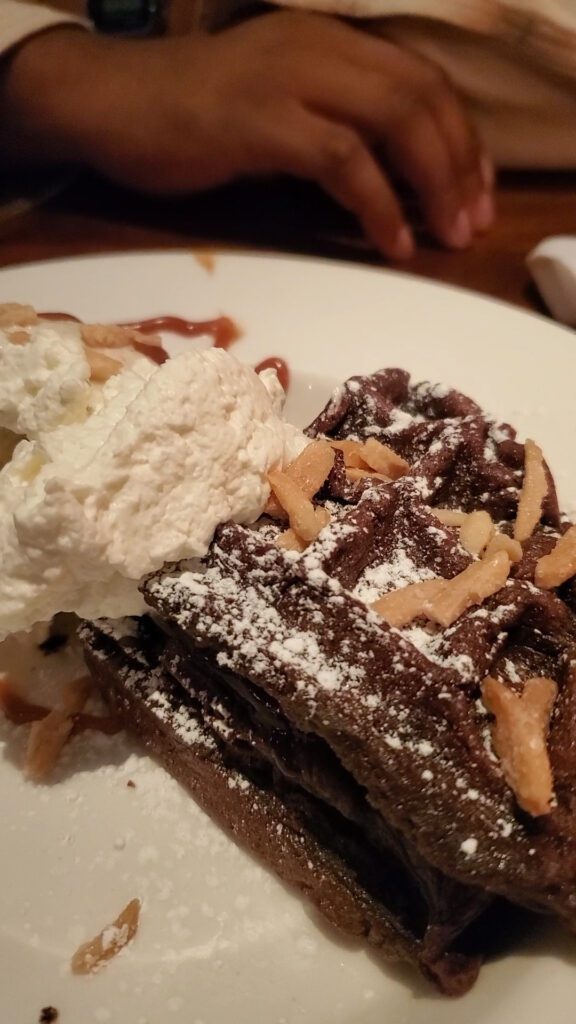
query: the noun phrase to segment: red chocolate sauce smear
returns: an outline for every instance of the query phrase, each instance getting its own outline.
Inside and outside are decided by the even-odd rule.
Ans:
[[[213,347],[228,350],[232,344],[242,336],[242,331],[234,320],[226,316],[221,316],[213,319],[196,321],[186,319],[175,315],[166,314],[146,319],[124,322],[120,326],[130,327],[144,334],[153,334],[164,331],[191,338],[208,335],[212,338]],[[272,356],[258,363],[255,369],[258,373],[267,368],[275,369],[284,391],[288,390],[290,378],[289,368],[285,360],[279,357]],[[169,357],[162,347],[136,342],[134,348],[160,365]],[[81,322],[77,317],[69,313],[48,311],[38,313],[39,318],[44,320]]]
[[[121,323],[119,326],[130,327],[144,334],[149,334],[166,331],[185,337],[212,336],[214,347],[227,350],[242,334],[239,327],[231,318],[224,316],[208,320],[194,321],[172,315],[160,315],[152,318]],[[55,321],[61,321],[82,322],[79,318],[69,313],[48,311],[37,313],[40,319]]]
[[[37,314],[40,319],[54,321],[67,321],[81,323],[82,321],[74,315],[68,313],[51,311],[41,312]]]
[[[171,315],[161,315],[156,317],[137,321],[125,322],[121,326],[131,327],[145,334],[167,331],[185,337],[196,337],[207,335],[212,337],[214,347],[227,350],[234,342],[240,338],[242,333],[238,325],[231,318],[224,316],[209,320],[199,321],[193,321]]]
[[[279,380],[285,392],[287,392],[290,384],[290,373],[288,365],[286,361],[279,357],[269,357],[258,363],[254,368],[257,374],[264,370],[270,368],[275,369]]]

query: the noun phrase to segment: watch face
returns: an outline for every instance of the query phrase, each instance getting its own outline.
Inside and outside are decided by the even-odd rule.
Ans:
[[[101,32],[126,34],[147,34],[158,30],[160,24],[161,0],[88,0],[88,13],[96,28]]]

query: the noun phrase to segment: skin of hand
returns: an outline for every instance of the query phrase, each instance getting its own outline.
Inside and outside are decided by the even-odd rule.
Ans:
[[[475,232],[487,229],[493,218],[491,166],[448,80],[436,66],[392,44],[329,17],[288,12],[264,15],[216,34],[137,40],[103,38],[72,26],[57,27],[28,39],[4,62],[0,85],[0,121],[3,164],[40,161],[77,161],[131,187],[160,194],[180,194],[219,185],[239,177],[283,173],[314,181],[359,219],[367,236],[388,258],[405,259],[413,254],[414,240],[389,177],[390,172],[409,184],[416,193],[431,230],[442,243],[453,248],[466,248]]]

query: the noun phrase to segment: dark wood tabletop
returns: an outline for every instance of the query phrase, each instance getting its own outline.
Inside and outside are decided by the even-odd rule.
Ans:
[[[355,223],[313,187],[292,181],[245,182],[185,199],[165,200],[135,195],[85,175],[74,177],[56,196],[26,212],[0,222],[0,265],[88,253],[171,248],[218,250],[236,248],[282,251],[344,259],[372,265],[384,265],[380,256],[362,239]],[[502,175],[497,192],[498,216],[494,228],[466,252],[449,252],[441,249],[420,229],[418,254],[404,269],[427,278],[458,285],[529,308],[543,310],[530,284],[525,265],[526,254],[545,236],[576,232],[576,172],[555,174],[531,173]]]

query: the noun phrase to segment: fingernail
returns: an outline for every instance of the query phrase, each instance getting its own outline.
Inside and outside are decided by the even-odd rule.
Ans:
[[[403,226],[397,234],[394,245],[394,257],[399,260],[406,260],[411,258],[414,254],[415,248],[414,239],[411,231],[407,226]]]
[[[482,182],[486,190],[491,191],[495,183],[495,169],[492,159],[487,154],[483,154],[480,160],[480,173]]]
[[[447,244],[454,248],[465,248],[470,244],[472,237],[472,230],[469,216],[465,210],[460,210],[451,228],[447,233],[446,238]]]
[[[491,226],[494,220],[494,203],[490,193],[484,191],[472,205],[470,209],[470,215],[472,223],[475,229],[479,231],[485,231]]]

